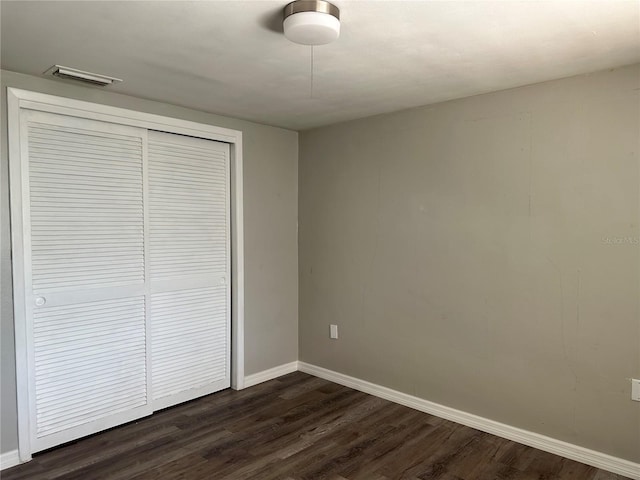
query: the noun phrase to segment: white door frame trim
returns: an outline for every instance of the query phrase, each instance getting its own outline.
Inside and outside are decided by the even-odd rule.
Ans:
[[[231,327],[232,331],[231,350],[231,387],[237,390],[244,389],[244,245],[242,132],[180,119],[34,92],[13,88],[7,88],[8,128],[8,139],[10,178],[12,261],[16,361],[16,374],[18,417],[18,439],[20,460],[24,462],[31,459],[31,448],[29,438],[29,397],[27,377],[27,335],[25,317],[25,300],[22,231],[23,233],[22,204],[21,145],[20,128],[20,111],[25,110],[35,110],[132,126],[208,139],[228,143],[230,147],[231,177],[231,224],[232,304]]]

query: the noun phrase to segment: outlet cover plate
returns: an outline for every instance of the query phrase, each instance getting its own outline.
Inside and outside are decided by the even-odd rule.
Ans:
[[[640,401],[640,379],[631,379],[632,386],[631,399],[635,401]]]
[[[331,324],[330,327],[330,338],[333,339],[338,339],[338,326],[333,324]]]

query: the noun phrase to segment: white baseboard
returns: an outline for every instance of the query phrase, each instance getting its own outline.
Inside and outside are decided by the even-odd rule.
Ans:
[[[448,407],[356,378],[303,362],[298,362],[298,369],[303,372],[373,395],[399,404],[501,437],[598,468],[634,479],[640,480],[640,464],[629,461],[552,438]]]
[[[244,382],[244,387],[247,388],[276,378],[286,374],[294,372],[298,370],[298,361],[293,362],[277,366],[245,377]]]
[[[18,450],[14,450],[8,452],[0,453],[0,471],[17,465],[21,463],[20,461],[19,454]]]

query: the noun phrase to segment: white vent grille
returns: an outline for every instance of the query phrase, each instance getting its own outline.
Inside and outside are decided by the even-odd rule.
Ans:
[[[122,82],[122,80],[117,78],[95,73],[85,71],[59,65],[55,65],[47,70],[44,75],[49,74],[57,77],[81,82],[101,86],[107,86],[118,82]]]

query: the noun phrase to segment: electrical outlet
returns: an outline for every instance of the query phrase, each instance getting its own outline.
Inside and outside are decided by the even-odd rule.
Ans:
[[[635,401],[640,401],[640,379],[631,379],[632,388],[631,391],[631,399]]]
[[[333,324],[331,324],[330,327],[330,338],[333,339],[338,339],[338,326]]]

